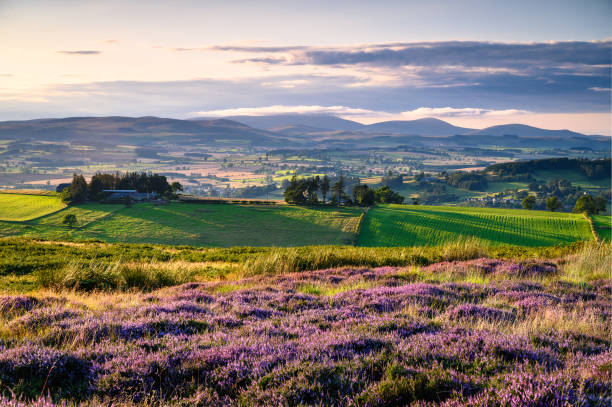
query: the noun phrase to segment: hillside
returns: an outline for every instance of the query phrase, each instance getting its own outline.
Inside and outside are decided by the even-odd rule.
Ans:
[[[365,131],[386,133],[419,135],[432,136],[451,136],[457,134],[474,131],[472,129],[454,126],[445,121],[433,118],[424,118],[410,121],[388,121],[371,124],[365,127]]]
[[[493,126],[478,130],[473,130],[466,134],[477,135],[501,136],[512,135],[523,137],[558,137],[562,138],[583,137],[584,134],[579,133],[568,130],[549,130],[521,124],[508,124],[504,125]]]
[[[55,119],[40,119],[36,120],[0,122],[0,139],[29,140],[40,140],[60,142],[64,141],[105,143],[126,142],[146,145],[159,140],[163,140],[167,142],[206,142],[213,143],[220,140],[226,140],[241,141],[256,144],[277,144],[286,141],[279,135],[262,130],[252,128],[244,124],[225,119],[216,119],[195,121],[153,117],[120,117],[75,117]]]
[[[228,116],[222,118],[239,122],[257,128],[268,130],[285,127],[302,127],[306,130],[316,129],[319,130],[360,130],[364,128],[363,124],[353,121],[340,118],[335,116],[327,115],[297,114],[287,114],[283,115],[272,115],[250,116],[243,115],[239,116]],[[194,118],[193,121],[201,121],[207,119],[198,118]]]

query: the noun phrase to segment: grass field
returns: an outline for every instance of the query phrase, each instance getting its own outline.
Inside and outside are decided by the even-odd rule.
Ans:
[[[38,194],[28,194],[0,193],[0,220],[9,221],[23,221],[33,219],[60,210],[65,206],[57,196],[49,196]]]
[[[353,244],[356,239],[356,231],[361,211],[357,209],[333,208],[308,208],[279,205],[270,206],[256,205],[171,203],[167,205],[138,204],[128,208],[118,205],[88,203],[69,207],[62,211],[28,222],[18,223],[0,222],[0,236],[22,235],[50,239],[95,239],[110,242],[147,243],[221,247],[236,246],[300,246],[318,244]],[[66,213],[74,213],[77,218],[77,225],[72,229],[60,223]],[[33,201],[40,197],[28,197]]]
[[[593,237],[588,223],[581,215],[565,213],[556,213],[536,211],[479,208],[396,205],[387,205],[371,209],[364,222],[358,241],[358,246],[414,246],[437,245],[455,241],[461,237],[475,237],[494,244],[506,244],[526,246],[544,246],[569,243],[581,240],[589,240]]]
[[[611,240],[612,218],[610,215],[593,215],[592,217],[595,228],[595,230],[602,240],[610,242]]]

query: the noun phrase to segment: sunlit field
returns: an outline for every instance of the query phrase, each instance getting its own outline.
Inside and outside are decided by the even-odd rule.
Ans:
[[[372,208],[365,219],[358,241],[359,246],[416,246],[438,245],[454,241],[462,237],[473,237],[492,244],[505,244],[527,246],[542,246],[564,244],[582,240],[589,240],[593,238],[588,221],[580,214],[558,213],[539,211],[479,208],[395,205],[388,205]]]
[[[50,196],[38,194],[28,194],[0,193],[0,220],[7,221],[25,221],[40,217],[60,210],[65,207],[58,196]]]

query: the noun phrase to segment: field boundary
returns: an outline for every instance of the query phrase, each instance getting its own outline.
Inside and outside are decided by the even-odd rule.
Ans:
[[[593,219],[585,213],[583,213],[584,218],[587,220],[590,226],[591,231],[596,242],[601,242],[601,238],[596,230]]]
[[[370,207],[368,207],[364,209],[364,210],[359,217],[355,232],[355,238],[353,246],[357,246],[363,225],[368,212],[369,212]]]

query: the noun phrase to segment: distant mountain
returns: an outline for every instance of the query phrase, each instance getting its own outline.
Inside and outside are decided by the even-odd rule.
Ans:
[[[321,133],[336,131],[354,132],[356,136],[370,133],[408,135],[431,136],[439,137],[461,135],[504,136],[533,137],[539,138],[546,137],[566,138],[577,137],[586,137],[583,134],[567,130],[549,130],[521,124],[508,124],[489,127],[482,130],[455,126],[443,120],[432,118],[398,121],[385,121],[367,125],[329,115],[287,114],[285,115],[244,116],[234,116],[224,117],[224,119],[242,123],[248,126],[274,132],[291,137],[308,134]],[[209,119],[195,118],[190,120],[198,123]]]
[[[372,132],[377,132],[399,134],[407,134],[433,136],[451,136],[457,134],[474,131],[474,129],[465,128],[452,125],[442,120],[431,118],[425,118],[407,121],[388,121],[375,123],[366,126],[365,131]]]
[[[247,116],[229,116],[223,118],[246,124],[246,125],[266,130],[270,130],[279,128],[305,126],[311,128],[317,129],[317,131],[324,130],[359,130],[365,127],[363,124],[353,121],[340,118],[335,116],[327,115],[291,114],[283,115]],[[192,121],[199,121],[205,119],[195,118]]]
[[[247,142],[254,144],[276,144],[287,140],[277,134],[263,130],[252,128],[244,124],[225,119],[216,119],[195,121],[153,117],[147,116],[138,118],[114,116],[112,117],[74,117],[55,119],[43,119],[24,121],[16,121],[0,122],[0,138],[21,140],[26,139],[57,141],[92,141],[100,143],[111,143],[124,140],[128,140],[136,144],[145,144],[156,141],[162,141],[167,143],[194,142],[215,142],[219,140],[231,140]]]
[[[502,136],[511,135],[522,137],[560,137],[564,138],[577,137],[584,137],[584,134],[579,133],[568,130],[550,130],[519,124],[507,124],[505,125],[499,125],[490,127],[480,130],[475,130],[464,134],[477,135]]]

